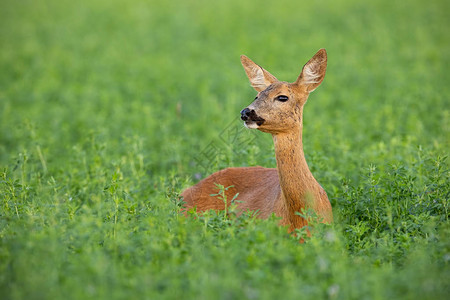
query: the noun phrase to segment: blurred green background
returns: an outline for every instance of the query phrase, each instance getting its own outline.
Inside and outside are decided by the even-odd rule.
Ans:
[[[0,290],[5,299],[156,298],[237,299],[248,298],[329,299],[443,298],[449,291],[448,163],[449,133],[449,1],[286,1],[17,1],[5,0],[0,2],[0,195]],[[320,48],[328,49],[328,67],[325,81],[310,97],[304,112],[304,146],[308,164],[332,202],[336,225],[319,227],[317,235],[301,246],[272,220],[264,221],[243,218],[231,221],[219,215],[186,219],[179,216],[178,193],[212,172],[228,166],[276,166],[270,135],[243,129],[238,112],[255,98],[238,58],[243,53],[284,81],[295,81],[304,63]],[[231,127],[244,143],[237,144],[221,137]],[[204,153],[214,145],[214,160]]]

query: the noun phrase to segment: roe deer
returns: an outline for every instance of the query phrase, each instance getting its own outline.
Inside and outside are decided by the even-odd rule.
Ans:
[[[271,74],[245,56],[241,55],[241,62],[252,86],[258,93],[254,101],[247,107],[241,111],[241,118],[247,128],[260,130],[271,134],[274,142],[277,168],[250,167],[228,168],[217,172],[204,179],[197,184],[185,190],[181,195],[184,199],[186,209],[196,207],[197,211],[204,211],[209,209],[220,210],[225,209],[225,203],[220,199],[210,195],[218,193],[215,183],[228,187],[232,186],[224,192],[229,200],[238,193],[239,202],[237,206],[239,211],[252,210],[257,211],[260,218],[266,218],[273,213],[281,219],[281,225],[289,225],[289,232],[307,225],[307,220],[295,213],[311,207],[324,223],[333,222],[332,209],[326,193],[310,172],[304,156],[302,141],[303,107],[310,93],[318,87],[324,79],[327,63],[327,55],[325,49],[320,49],[304,66],[297,80],[293,83],[279,81]]]

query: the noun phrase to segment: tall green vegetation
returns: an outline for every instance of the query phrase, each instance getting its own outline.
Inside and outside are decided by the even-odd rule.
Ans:
[[[450,293],[449,160],[449,72],[448,1],[284,1],[119,1],[5,1],[0,2],[0,293],[2,299],[163,299],[167,298],[222,299],[445,299]],[[315,224],[312,237],[301,244],[273,219],[259,221],[252,212],[237,217],[232,205],[230,211],[182,216],[179,192],[207,175],[227,166],[255,166],[276,167],[270,135],[244,129],[237,118],[240,112],[255,96],[239,63],[239,54],[246,54],[283,80],[294,81],[306,60],[322,47],[328,50],[329,64],[325,82],[310,96],[304,112],[304,146],[308,164],[332,202],[335,224]],[[225,187],[218,183],[217,197],[222,197]]]

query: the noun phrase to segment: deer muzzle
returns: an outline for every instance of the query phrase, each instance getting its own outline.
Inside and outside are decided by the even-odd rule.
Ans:
[[[247,124],[253,122],[260,126],[265,122],[265,119],[257,115],[257,114],[254,109],[250,109],[247,107],[241,111],[241,120],[242,120]]]

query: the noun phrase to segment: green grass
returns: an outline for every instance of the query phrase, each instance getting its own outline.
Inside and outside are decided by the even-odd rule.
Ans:
[[[0,5],[0,296],[5,299],[443,299],[450,295],[449,148],[450,41],[448,13],[449,1],[263,1],[259,4],[247,1],[4,1]],[[238,59],[244,53],[282,80],[294,81],[304,64],[320,47],[328,50],[329,64],[325,82],[311,95],[304,112],[304,146],[308,164],[332,202],[335,224],[315,226],[314,236],[301,245],[272,219],[259,220],[250,215],[239,217],[212,212],[192,219],[181,216],[178,195],[182,190],[212,172],[228,166],[276,166],[270,135],[242,129],[237,116],[255,97]],[[205,152],[214,148],[213,159]]]

